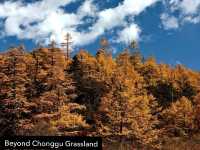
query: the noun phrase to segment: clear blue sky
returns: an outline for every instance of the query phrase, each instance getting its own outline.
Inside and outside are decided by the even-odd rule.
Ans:
[[[122,51],[131,40],[138,40],[142,54],[146,57],[151,56],[156,57],[157,61],[167,63],[171,65],[182,64],[188,67],[196,70],[200,70],[200,63],[199,59],[200,55],[200,50],[199,46],[200,42],[200,0],[142,0],[58,0],[41,0],[35,1],[31,0],[17,1],[0,1],[0,51],[5,51],[8,47],[18,45],[23,43],[29,51],[39,42],[44,45],[49,43],[50,40],[54,39],[58,43],[63,42],[63,37],[67,32],[71,33],[74,41],[74,53],[83,48],[94,54],[99,47],[99,39],[102,37],[107,37],[115,51],[114,55]]]

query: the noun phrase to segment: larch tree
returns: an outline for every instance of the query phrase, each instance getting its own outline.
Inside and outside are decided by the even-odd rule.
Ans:
[[[117,61],[118,65],[117,69],[114,72],[112,76],[112,81],[111,85],[110,92],[106,93],[101,99],[101,104],[99,108],[99,112],[101,112],[101,120],[102,126],[99,132],[104,135],[107,136],[111,135],[129,138],[134,140],[134,142],[142,144],[147,144],[147,145],[156,141],[158,134],[158,132],[154,129],[157,122],[156,116],[152,116],[151,106],[150,108],[151,102],[155,99],[151,96],[144,93],[146,93],[143,86],[144,82],[143,78],[134,70],[129,59],[129,55],[126,51],[119,56]]]
[[[88,129],[89,127],[89,125],[87,124],[83,115],[84,115],[86,111],[86,107],[77,103],[76,104],[77,94],[76,83],[74,79],[73,78],[73,74],[72,74],[70,66],[73,63],[70,61],[68,59],[65,65],[64,74],[64,79],[62,83],[57,83],[57,84],[60,88],[62,94],[61,101],[62,102],[58,109],[58,117],[54,119],[52,119],[50,123],[51,127],[50,129],[56,131],[56,134],[59,135],[77,135],[81,134],[81,132]]]
[[[177,97],[179,98],[183,96],[187,97],[187,98],[192,100],[199,91],[199,77],[198,73],[194,72],[191,70],[186,68],[182,65],[177,65],[174,71],[175,75],[176,73],[175,79],[176,77],[175,81],[177,86],[179,90],[179,95]]]
[[[171,106],[163,111],[162,113],[162,117],[164,122],[164,128],[166,132],[165,134],[171,134],[177,136],[185,136],[190,134],[196,128],[195,119],[195,110],[193,105],[190,100],[189,101],[186,97],[182,97],[181,99],[171,104]]]
[[[131,54],[130,59],[130,61],[136,71],[140,73],[141,72],[143,71],[141,70],[143,66],[143,59],[141,54],[140,51],[135,51]]]
[[[109,75],[112,74],[112,69],[114,66],[114,64],[112,60],[112,57],[107,56],[104,52],[106,52],[104,50],[98,51],[98,53],[96,56],[96,58],[90,55],[86,52],[82,50],[74,57],[72,68],[74,75],[73,73],[76,83],[77,81],[78,92],[78,96],[76,100],[78,103],[86,105],[87,109],[87,112],[86,117],[87,123],[91,124],[94,131],[96,130],[96,125],[97,121],[96,117],[97,109],[99,105],[100,101],[100,99],[105,92],[109,90]],[[108,59],[106,58],[109,57]],[[109,62],[110,64],[107,63]]]
[[[26,100],[25,94],[25,87],[27,79],[26,72],[26,55],[22,47],[17,47],[19,48],[14,48],[9,51],[5,53],[4,62],[1,67],[1,75],[3,75],[3,78],[1,87],[1,91],[3,91],[1,94],[1,101],[3,106],[2,113],[4,116],[2,119],[4,118],[5,128],[5,133],[8,134],[8,133],[16,135],[19,124],[20,119],[23,111],[23,106]]]

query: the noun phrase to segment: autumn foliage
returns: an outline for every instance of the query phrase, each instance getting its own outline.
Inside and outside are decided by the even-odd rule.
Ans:
[[[104,39],[101,41],[102,47],[97,52],[95,56],[91,55],[85,50],[81,50],[71,59],[66,59],[65,54],[60,48],[38,48],[30,52],[26,52],[22,46],[10,49],[0,55],[0,135],[77,135],[100,136],[105,137],[105,143],[120,141],[125,140],[139,148],[143,147],[155,149],[161,148],[164,137],[185,137],[193,135],[200,131],[200,73],[189,69],[181,65],[174,67],[164,64],[158,64],[153,57],[144,59],[141,55],[135,42],[128,48],[124,50],[115,58],[110,55],[108,43]],[[134,52],[129,51],[134,50]]]

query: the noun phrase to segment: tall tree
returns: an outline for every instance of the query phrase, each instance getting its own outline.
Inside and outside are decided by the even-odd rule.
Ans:
[[[186,97],[182,97],[179,101],[172,103],[170,107],[166,109],[162,112],[162,117],[164,122],[164,126],[166,133],[164,134],[171,134],[177,136],[184,136],[189,134],[196,128],[195,121],[195,110],[191,102]]]
[[[2,65],[1,63],[1,74],[3,79],[1,85],[1,102],[2,106],[1,110],[3,117],[0,119],[5,120],[0,122],[6,127],[2,128],[6,132],[2,132],[2,134],[6,133],[6,134],[10,133],[11,134],[17,134],[16,131],[18,127],[18,123],[21,116],[22,108],[23,105],[26,100],[26,98],[24,95],[26,80],[27,79],[26,72],[26,58],[24,50],[20,47],[16,48],[13,48],[8,52],[4,54],[4,60]]]
[[[61,47],[62,45],[66,53],[66,60],[70,60],[71,56],[70,58],[71,50],[70,46],[73,42],[72,41],[72,37],[68,32],[65,36],[65,40],[64,38],[65,42],[61,43]]]
[[[145,94],[144,85],[144,80],[132,67],[127,53],[123,54],[117,59],[118,65],[117,69],[114,72],[112,76],[112,81],[110,91],[103,96],[101,100],[101,104],[99,110],[99,118],[101,122],[99,129],[100,134],[106,135],[110,135],[121,136],[128,138],[133,139],[139,143],[147,144],[147,145],[153,142],[157,139],[157,131],[153,129],[157,121],[156,116],[152,115],[151,107],[150,107],[154,98]]]

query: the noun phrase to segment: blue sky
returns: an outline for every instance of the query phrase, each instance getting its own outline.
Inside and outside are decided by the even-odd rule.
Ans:
[[[23,43],[29,51],[39,42],[46,46],[52,39],[59,43],[63,42],[64,36],[67,32],[71,33],[74,42],[73,45],[74,54],[81,48],[85,48],[94,55],[99,47],[99,39],[103,37],[108,38],[110,43],[114,50],[114,55],[121,52],[130,42],[132,40],[138,41],[142,53],[145,57],[154,56],[160,62],[167,63],[171,65],[182,64],[188,67],[196,70],[200,70],[200,62],[198,59],[200,55],[200,50],[199,46],[200,40],[200,0],[116,0],[38,0],[22,0],[10,1],[0,1],[0,51],[3,51],[9,47]]]

